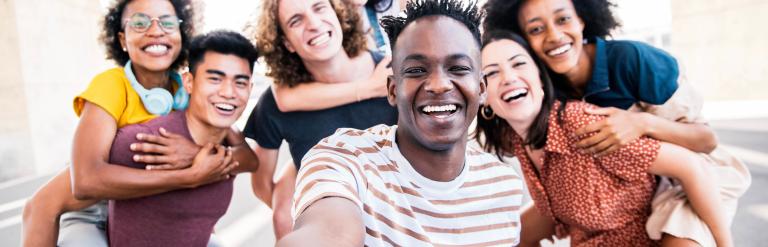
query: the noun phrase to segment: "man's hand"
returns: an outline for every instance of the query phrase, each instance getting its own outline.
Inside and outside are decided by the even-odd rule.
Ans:
[[[202,147],[194,159],[191,167],[184,171],[189,172],[189,178],[191,180],[187,183],[189,187],[196,187],[202,185],[227,179],[231,176],[230,172],[240,164],[232,158],[232,153],[231,149],[220,145],[216,145],[209,143]]]
[[[137,162],[155,165],[146,165],[146,170],[163,170],[182,169],[192,165],[193,160],[200,150],[199,146],[183,136],[169,132],[163,128],[160,128],[160,135],[145,134],[141,133],[137,134],[136,138],[143,142],[131,144],[131,151],[145,153],[145,155],[134,155],[133,159]]]
[[[643,119],[642,113],[635,113],[611,107],[607,108],[589,108],[585,109],[586,113],[594,115],[603,115],[608,117],[602,120],[583,127],[577,130],[573,135],[582,136],[590,133],[597,132],[593,136],[583,139],[576,143],[574,147],[583,149],[585,152],[594,154],[597,156],[602,156],[617,150],[645,134],[645,125]]]
[[[363,93],[358,95],[358,100],[362,100],[379,97],[385,97],[387,94],[387,78],[393,74],[392,69],[390,65],[391,60],[391,56],[385,56],[375,68],[374,71],[369,78],[368,81],[364,81],[365,85],[363,85]]]

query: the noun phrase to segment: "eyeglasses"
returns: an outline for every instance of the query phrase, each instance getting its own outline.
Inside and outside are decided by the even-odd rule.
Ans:
[[[138,33],[142,33],[148,31],[152,25],[153,22],[156,21],[161,29],[166,33],[172,33],[178,31],[180,27],[180,25],[183,21],[176,16],[170,15],[166,15],[159,17],[152,18],[146,14],[140,13],[135,13],[130,17],[124,19],[124,26],[132,27],[130,28]]]

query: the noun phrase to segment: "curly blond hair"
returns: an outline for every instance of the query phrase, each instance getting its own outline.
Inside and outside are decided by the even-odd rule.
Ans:
[[[279,24],[278,11],[279,0],[262,0],[261,12],[256,23],[250,23],[255,25],[248,28],[254,36],[253,39],[264,58],[268,68],[267,76],[274,78],[275,83],[291,87],[302,83],[314,81],[314,77],[307,70],[298,54],[290,52],[284,45],[285,35]],[[367,48],[367,41],[360,24],[360,17],[351,6],[340,0],[329,0],[340,22],[343,36],[342,43],[344,50],[350,57],[354,57]]]

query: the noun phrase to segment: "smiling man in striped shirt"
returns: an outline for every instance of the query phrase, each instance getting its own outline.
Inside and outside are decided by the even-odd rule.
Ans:
[[[340,129],[333,135],[323,140],[306,154],[303,160],[304,165],[298,173],[293,212],[295,223],[294,231],[279,242],[279,246],[506,246],[517,245],[520,232],[519,208],[521,203],[523,182],[512,167],[501,163],[494,156],[467,146],[467,130],[485,97],[485,86],[481,79],[478,23],[481,17],[474,4],[456,0],[411,1],[405,9],[406,17],[386,18],[383,23],[393,45],[393,75],[388,86],[390,103],[398,107],[398,126],[379,125],[366,130]]]

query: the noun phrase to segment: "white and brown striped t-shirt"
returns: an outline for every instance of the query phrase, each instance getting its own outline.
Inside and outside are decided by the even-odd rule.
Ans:
[[[360,207],[366,229],[365,246],[508,246],[518,244],[520,229],[520,216],[519,211],[523,194],[523,182],[513,168],[498,161],[494,156],[473,148],[467,148],[464,170],[451,182],[437,182],[420,175],[402,155],[395,142],[396,126],[377,125],[366,130],[340,129],[333,135],[324,139],[305,155],[302,166],[298,174],[296,192],[294,199],[293,215],[295,219],[309,206],[317,200],[327,197],[340,197],[349,199]]]

